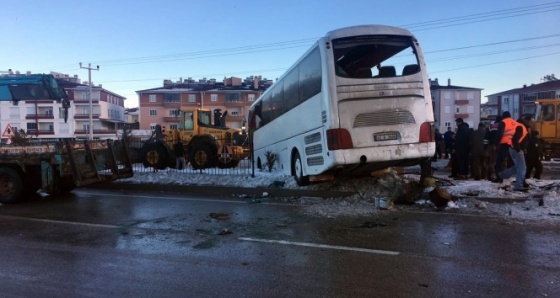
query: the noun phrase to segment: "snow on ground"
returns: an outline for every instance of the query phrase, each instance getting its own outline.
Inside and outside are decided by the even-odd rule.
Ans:
[[[413,208],[423,210],[434,210],[435,206],[430,202],[428,192],[432,189],[426,189],[415,198],[415,202],[412,206],[392,204],[393,199],[402,194],[404,189],[413,181],[419,181],[419,167],[410,167],[400,174],[392,171],[378,177],[353,178],[339,179],[329,182],[316,183],[306,187],[299,187],[292,177],[273,171],[272,172],[255,170],[254,178],[246,165],[241,164],[242,171],[236,170],[234,174],[218,174],[218,171],[196,172],[170,169],[154,172],[150,169],[135,168],[134,177],[117,181],[128,183],[205,185],[212,186],[225,186],[245,188],[267,187],[276,182],[284,183],[283,188],[296,189],[313,189],[327,191],[350,191],[358,194],[344,198],[321,199],[307,198],[298,198],[299,202],[308,206],[308,212],[318,215],[332,217],[344,215],[369,214],[379,212],[380,203],[386,203],[389,210],[394,209]],[[438,184],[452,195],[455,200],[447,205],[446,211],[495,215],[509,217],[513,219],[530,220],[560,221],[560,180],[526,180],[532,187],[527,193],[512,191],[514,177],[498,184],[487,181],[477,181],[471,180],[461,181],[449,180],[448,176],[450,172],[446,167],[448,160],[439,160],[431,164],[434,170],[434,177],[438,179]]]

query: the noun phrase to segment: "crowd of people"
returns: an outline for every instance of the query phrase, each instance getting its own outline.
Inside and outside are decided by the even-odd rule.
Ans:
[[[455,120],[457,128],[454,132],[451,127],[447,127],[447,131],[442,135],[437,128],[435,132],[436,152],[433,159],[443,158],[450,159],[451,174],[449,177],[458,180],[466,180],[471,179],[478,180],[485,179],[496,183],[500,183],[515,175],[514,191],[527,191],[529,186],[525,180],[531,178],[540,179],[543,170],[542,161],[542,151],[538,131],[531,131],[532,116],[526,116],[517,120],[512,119],[510,112],[506,111],[488,126],[483,123],[479,123],[477,129],[471,128],[461,117]]]

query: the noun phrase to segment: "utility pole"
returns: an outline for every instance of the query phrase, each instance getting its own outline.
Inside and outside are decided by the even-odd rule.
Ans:
[[[82,67],[82,63],[80,61],[79,65],[81,69],[88,69],[88,78],[89,88],[88,92],[89,102],[89,139],[93,141],[93,116],[92,112],[93,108],[92,95],[92,87],[91,74],[91,70],[99,70],[98,64],[96,68],[92,68],[90,63],[88,63],[88,67]]]

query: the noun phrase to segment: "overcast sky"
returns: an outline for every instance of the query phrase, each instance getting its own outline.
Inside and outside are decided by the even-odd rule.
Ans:
[[[50,1],[21,0],[11,1],[3,0],[0,11],[2,26],[0,37],[0,71],[14,70],[46,73],[54,71],[78,76],[87,82],[88,70],[79,68],[79,62],[99,66],[101,70],[92,72],[92,82],[127,98],[125,105],[132,108],[138,105],[137,91],[161,86],[164,79],[177,80],[182,77],[223,79],[232,76],[244,78],[251,75],[261,75],[270,79],[278,78],[320,37],[330,30],[353,25],[380,24],[407,28],[418,38],[425,54],[429,76],[445,85],[450,78],[453,85],[481,88],[484,102],[487,95],[540,82],[545,75],[554,74],[560,78],[560,1],[540,0],[445,1],[441,0],[363,0],[205,1],[176,0],[158,1],[103,0],[93,1],[56,0]]]

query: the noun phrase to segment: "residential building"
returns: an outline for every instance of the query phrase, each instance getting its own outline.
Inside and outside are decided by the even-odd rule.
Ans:
[[[197,108],[203,108],[213,110],[218,110],[222,113],[228,112],[226,119],[227,126],[233,128],[242,128],[246,121],[249,108],[256,99],[272,84],[271,80],[264,79],[260,76],[253,76],[242,80],[236,77],[224,78],[222,82],[218,82],[214,79],[203,78],[197,82],[191,78],[185,80],[181,79],[177,82],[165,80],[162,87],[136,91],[139,96],[139,115],[140,129],[154,129],[155,125],[159,124],[170,129],[177,129],[179,125],[179,110],[193,110]]]
[[[492,120],[498,115],[500,115],[505,111],[509,111],[514,119],[517,119],[527,114],[534,114],[535,110],[535,101],[539,99],[545,99],[560,98],[560,80],[555,79],[537,84],[533,84],[529,86],[525,85],[521,88],[513,89],[493,94],[487,96],[488,100],[487,105],[491,111],[491,115],[487,116]]]
[[[71,77],[62,73],[51,72],[61,87],[65,89],[71,103],[68,112],[68,118],[65,123],[63,105],[53,100],[32,100],[22,101],[15,105],[11,102],[0,102],[0,126],[2,130],[9,125],[14,129],[18,130],[23,129],[27,135],[36,138],[75,138],[84,139],[89,138],[89,113],[90,107],[89,96],[89,85],[81,84],[78,76]],[[124,121],[124,97],[104,89],[101,85],[92,87],[92,110],[93,138],[98,139],[115,138],[117,129],[122,128]],[[2,75],[20,75],[19,71]]]
[[[464,87],[451,85],[451,79],[448,79],[447,85],[440,85],[437,78],[434,80],[430,80],[430,85],[435,121],[434,128],[438,128],[441,133],[447,131],[447,127],[457,128],[454,119],[461,118],[472,128],[476,128],[481,120],[481,88]]]

